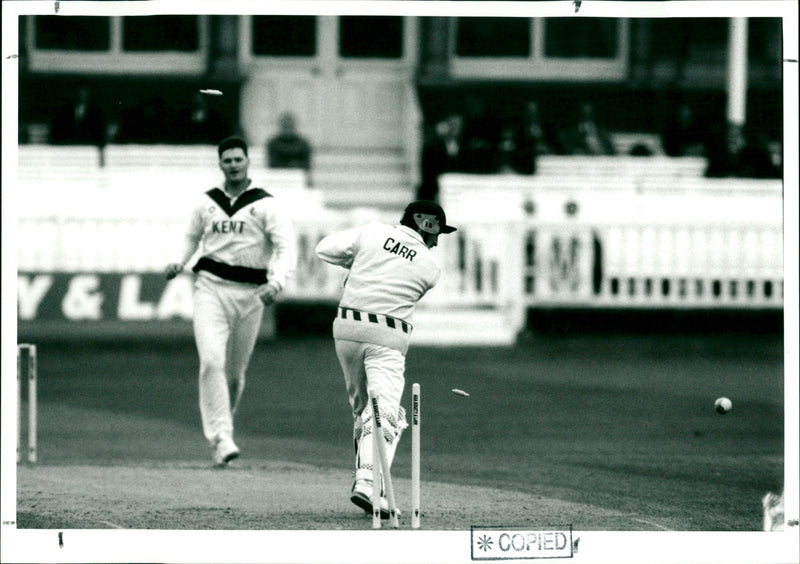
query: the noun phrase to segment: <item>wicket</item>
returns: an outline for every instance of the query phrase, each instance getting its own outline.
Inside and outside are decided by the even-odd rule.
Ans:
[[[411,514],[411,525],[412,529],[418,529],[420,526],[420,386],[417,382],[412,385],[412,404],[411,429],[412,433],[411,454],[411,497],[412,501]]]
[[[399,528],[399,521],[391,476],[389,470],[386,448],[379,412],[379,401],[378,396],[370,393],[370,397],[374,416],[373,463],[372,525],[373,529],[381,529],[380,506],[380,498],[381,468],[385,468],[383,475],[390,515],[390,525],[395,528]],[[418,529],[420,525],[420,386],[417,382],[412,387],[412,413],[411,476],[411,529]]]
[[[23,389],[22,385],[23,377],[27,380],[28,394],[27,440],[28,446],[27,459],[29,463],[37,463],[37,355],[36,344],[19,344],[17,350],[17,463],[21,462],[22,458],[21,448],[22,442],[22,405]]]
[[[373,458],[373,528],[380,528],[380,496],[375,495],[375,491],[380,489],[379,485],[381,482],[381,469],[383,469],[383,482],[385,486],[387,500],[389,508],[390,522],[391,526],[395,528],[399,528],[399,520],[397,514],[397,509],[390,469],[379,409],[379,401],[377,395],[370,394],[373,410],[374,429],[373,446],[373,454],[375,450],[374,444],[377,443],[378,447],[379,459]],[[375,517],[376,511],[378,514],[377,524]],[[376,497],[378,501],[377,508],[375,504]]]
[[[381,529],[380,505],[381,493],[380,483],[381,477],[381,468],[380,447],[378,441],[378,435],[376,425],[373,425],[372,457],[373,475],[372,506],[373,513],[372,520],[372,525],[373,529]],[[377,402],[376,398],[373,397],[373,407]]]

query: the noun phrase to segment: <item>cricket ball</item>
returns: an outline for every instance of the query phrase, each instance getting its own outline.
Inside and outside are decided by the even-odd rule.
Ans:
[[[726,397],[719,397],[715,402],[715,410],[720,414],[725,414],[729,412],[732,408],[732,404],[731,400]]]

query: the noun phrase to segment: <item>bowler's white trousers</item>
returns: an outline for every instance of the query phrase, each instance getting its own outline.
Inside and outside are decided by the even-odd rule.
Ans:
[[[233,418],[245,386],[245,374],[252,354],[263,317],[264,306],[252,285],[213,280],[201,273],[195,281],[193,326],[200,364],[199,379],[199,402],[204,434],[213,447],[221,436],[233,437]]]

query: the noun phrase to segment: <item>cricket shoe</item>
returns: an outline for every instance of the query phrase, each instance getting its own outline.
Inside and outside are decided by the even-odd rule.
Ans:
[[[350,501],[363,510],[371,516],[373,509],[372,504],[372,486],[370,482],[366,480],[356,480],[352,486]],[[384,496],[380,496],[380,517],[387,520],[390,516],[388,501]],[[396,512],[398,519],[401,515],[401,511],[396,508]]]
[[[215,466],[220,467],[227,467],[229,462],[237,458],[240,454],[239,449],[230,437],[223,437],[217,442],[213,457]]]

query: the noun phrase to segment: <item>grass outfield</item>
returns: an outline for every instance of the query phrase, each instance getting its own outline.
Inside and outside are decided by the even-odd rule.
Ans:
[[[762,525],[761,496],[783,488],[783,344],[780,336],[592,336],[536,337],[510,349],[412,347],[408,357],[405,407],[409,407],[411,381],[422,385],[422,471],[424,500],[436,499],[423,517],[424,528],[464,530],[478,524],[569,523],[577,530],[758,531]],[[160,528],[309,529],[369,528],[369,524],[347,500],[352,463],[349,406],[330,338],[286,338],[257,345],[236,426],[242,456],[236,468],[224,472],[210,470],[210,451],[202,437],[197,404],[197,354],[191,341],[108,345],[41,343],[39,347],[39,465],[18,467],[18,528]],[[253,503],[253,490],[271,501],[295,485],[318,502],[284,500],[290,508],[307,502],[309,510],[289,515],[271,503]],[[404,436],[392,470],[402,496],[410,478],[409,434]],[[106,498],[87,492],[79,501],[63,502],[72,481],[91,481]],[[179,499],[183,512],[159,514],[151,498],[161,486],[166,500]],[[206,498],[194,490],[198,480],[220,481],[222,475],[229,484]],[[729,415],[716,415],[712,402],[724,394],[735,404]],[[94,503],[129,512],[123,518]],[[469,398],[452,394],[453,387],[470,392]],[[116,480],[105,491],[103,479]]]

